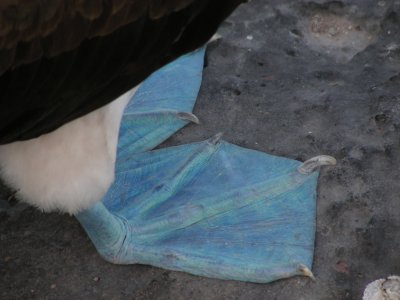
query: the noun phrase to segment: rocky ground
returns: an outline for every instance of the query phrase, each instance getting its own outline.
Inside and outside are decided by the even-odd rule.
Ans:
[[[319,154],[330,154],[338,159],[336,168],[325,168],[321,173],[318,192],[316,244],[313,271],[317,281],[298,277],[267,284],[254,284],[203,278],[141,265],[129,266],[112,265],[101,259],[75,219],[66,215],[46,214],[11,199],[5,191],[0,201],[0,299],[247,299],[359,299],[366,284],[377,278],[400,273],[400,86],[400,1],[276,1],[254,0],[241,6],[219,29],[223,39],[209,46],[203,84],[194,112],[202,122],[201,126],[190,125],[167,141],[164,146],[203,140],[220,131],[224,132],[224,139],[241,146],[295,159],[304,160]]]

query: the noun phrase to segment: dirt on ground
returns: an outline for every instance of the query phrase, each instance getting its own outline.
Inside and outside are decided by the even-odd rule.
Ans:
[[[223,39],[209,46],[201,91],[195,109],[202,125],[189,125],[167,141],[163,146],[168,146],[203,140],[221,131],[225,140],[241,146],[295,159],[304,160],[320,154],[332,155],[339,161],[336,167],[323,169],[319,178],[315,255],[313,269],[315,281],[300,276],[267,284],[258,284],[210,279],[141,265],[123,266],[110,264],[101,259],[76,220],[68,215],[46,214],[14,200],[5,191],[0,201],[0,299],[257,299],[313,300],[326,299],[360,299],[367,283],[375,279],[400,273],[400,62],[400,1],[321,1],[276,1],[254,0],[241,6],[218,30]]]

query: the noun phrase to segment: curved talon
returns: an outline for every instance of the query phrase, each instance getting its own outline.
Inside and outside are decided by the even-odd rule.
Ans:
[[[331,156],[325,155],[321,155],[312,158],[306,161],[301,165],[298,167],[298,171],[303,174],[309,174],[315,171],[318,167],[328,165],[336,165],[337,162],[335,158]]]
[[[210,44],[223,38],[222,35],[221,35],[217,33],[216,34],[215,33],[207,43],[208,44]]]
[[[310,278],[314,281],[316,280],[313,274],[309,268],[304,265],[300,265],[298,269],[301,274]]]
[[[198,125],[200,124],[200,122],[198,118],[194,114],[186,112],[180,112],[179,111],[178,116],[180,119],[189,121],[194,123]]]
[[[208,142],[214,145],[216,145],[221,139],[223,135],[223,134],[224,133],[220,132],[216,134],[208,140]]]

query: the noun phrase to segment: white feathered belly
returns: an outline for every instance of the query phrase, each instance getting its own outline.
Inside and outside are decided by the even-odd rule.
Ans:
[[[10,186],[17,191],[17,197],[21,200],[31,204],[45,211],[52,211],[57,210],[73,214],[87,208],[102,198],[114,180],[114,171],[119,128],[124,108],[137,89],[134,88],[111,103],[91,113],[62,126],[53,132],[28,141],[18,142],[0,146],[0,170],[2,179]]]

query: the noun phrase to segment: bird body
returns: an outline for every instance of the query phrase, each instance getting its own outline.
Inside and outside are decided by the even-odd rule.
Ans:
[[[116,263],[141,263],[211,277],[259,282],[267,282],[294,275],[312,276],[311,270],[315,230],[315,202],[318,173],[314,172],[318,166],[335,163],[334,159],[324,156],[303,163],[242,148],[222,141],[219,135],[203,142],[150,151],[185,125],[199,120],[191,113],[200,87],[205,48],[182,55],[205,44],[223,20],[243,0],[117,0],[7,0],[0,3],[0,176],[16,191],[19,198],[45,211],[57,210],[74,214],[101,255],[109,261]]]

